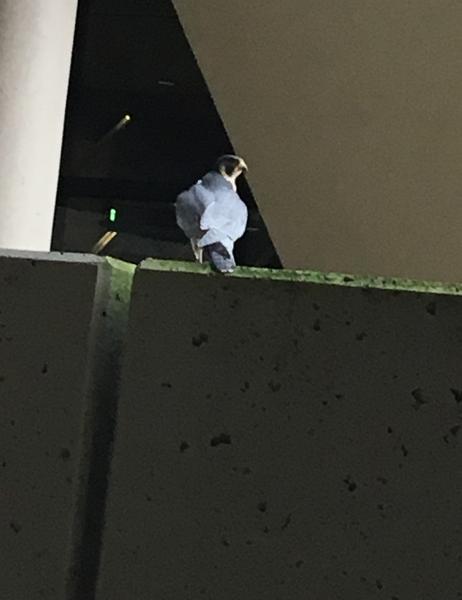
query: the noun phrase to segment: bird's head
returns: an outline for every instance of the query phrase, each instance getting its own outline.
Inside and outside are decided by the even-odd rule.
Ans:
[[[232,183],[235,188],[235,182],[238,177],[243,173],[247,172],[248,168],[245,162],[241,157],[234,155],[227,154],[229,155],[224,155],[218,158],[215,165],[215,170],[219,173],[226,179]]]

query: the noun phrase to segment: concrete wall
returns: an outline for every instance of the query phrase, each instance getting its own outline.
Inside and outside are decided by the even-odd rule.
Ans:
[[[359,279],[317,273],[239,269],[233,277],[218,276],[195,264],[147,261],[138,269],[131,294],[132,266],[88,255],[11,253],[0,256],[0,519],[0,598],[79,600],[172,600],[201,598],[371,600],[462,598],[462,545],[459,509],[462,499],[460,441],[462,429],[462,377],[460,369],[462,338],[462,287],[431,286],[403,280]],[[127,334],[128,303],[132,299]]]
[[[239,271],[233,278],[213,276],[200,267],[147,261],[135,277],[122,383],[97,600],[249,599],[392,600],[462,598],[461,464],[462,382],[460,363],[462,340],[462,290],[429,289],[400,282],[343,280],[303,273]],[[362,289],[359,285],[379,285],[390,289]]]
[[[111,432],[110,417],[114,417],[114,404],[117,387],[117,366],[126,318],[131,277],[130,270],[122,264],[88,255],[21,253],[3,253],[0,259],[0,451],[0,598],[7,600],[59,600],[90,597],[74,595],[90,588],[98,553],[98,539],[90,526],[100,518],[105,489],[105,472]]]
[[[236,150],[244,155],[250,167],[249,180],[259,206],[281,259],[286,267],[451,281],[461,280],[462,260],[458,231],[462,220],[460,157],[462,153],[462,85],[460,79],[460,57],[462,50],[462,4],[448,0],[390,0],[386,2],[358,0],[264,0],[221,2],[214,0],[174,0],[175,6],[221,116]]]

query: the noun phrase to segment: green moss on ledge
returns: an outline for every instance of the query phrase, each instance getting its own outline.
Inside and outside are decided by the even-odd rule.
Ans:
[[[111,301],[115,301],[115,307],[129,304],[130,300],[133,277],[136,269],[135,265],[110,257],[105,257],[105,261],[109,266],[111,270],[110,286],[111,292]]]
[[[208,265],[201,265],[197,263],[154,259],[145,259],[138,268],[161,271],[189,273],[211,276],[262,279],[270,279],[275,281],[302,282],[306,283],[323,284],[374,289],[452,295],[462,295],[462,283],[447,283],[422,281],[408,279],[352,275],[336,273],[327,273],[304,270],[269,269],[249,267],[238,267],[232,275],[225,275],[215,274]]]

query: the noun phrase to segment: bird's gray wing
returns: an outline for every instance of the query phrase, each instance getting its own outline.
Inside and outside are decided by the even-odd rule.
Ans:
[[[234,241],[240,238],[245,232],[247,226],[248,216],[248,211],[247,207],[241,199],[237,195],[238,201],[236,204],[234,210],[234,217],[232,225],[230,228],[230,236]]]
[[[220,191],[215,194],[215,201],[207,206],[200,220],[200,228],[209,232],[213,231],[218,232],[234,241],[243,235],[246,227],[248,215],[247,207],[233,190]],[[222,241],[218,239],[215,241]]]
[[[191,239],[199,239],[203,233],[200,224],[201,218],[208,205],[214,202],[214,198],[213,193],[204,188],[199,181],[188,190],[181,193],[177,198],[175,205],[177,223],[184,232],[187,237]]]

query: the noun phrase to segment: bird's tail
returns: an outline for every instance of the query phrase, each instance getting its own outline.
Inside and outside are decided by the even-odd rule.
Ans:
[[[228,251],[221,243],[217,242],[204,247],[204,257],[219,271],[224,273],[231,272],[235,269],[236,265],[233,255],[228,252]]]

